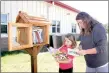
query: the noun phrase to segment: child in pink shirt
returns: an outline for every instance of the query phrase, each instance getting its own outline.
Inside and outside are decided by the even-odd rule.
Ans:
[[[66,54],[67,54],[68,59],[63,61],[57,60],[56,60],[59,64],[59,73],[72,73],[73,71],[73,60],[74,56],[70,55],[68,55],[68,49],[72,49],[76,47],[76,41],[74,36],[70,34],[67,34],[65,37],[65,39],[63,45],[59,48],[59,52],[60,51]]]

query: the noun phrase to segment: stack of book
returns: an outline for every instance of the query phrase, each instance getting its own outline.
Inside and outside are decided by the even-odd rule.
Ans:
[[[66,54],[60,51],[59,50],[52,47],[49,47],[47,48],[48,50],[52,55],[55,59],[62,60],[60,61],[67,60],[68,59],[68,55],[77,56],[83,56],[77,53],[78,49],[74,49],[68,48],[68,53]]]
[[[67,54],[66,54],[62,52],[57,49],[55,49],[51,47],[50,47],[48,48],[47,48],[50,53],[51,53],[54,58],[60,60],[60,61],[67,60],[68,59]]]
[[[39,44],[43,42],[43,29],[37,27],[33,27],[32,36],[33,34],[33,44]]]

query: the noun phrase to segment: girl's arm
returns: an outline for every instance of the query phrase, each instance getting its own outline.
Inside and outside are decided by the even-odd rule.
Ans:
[[[68,59],[63,61],[57,60],[55,60],[59,63],[68,63],[72,61],[72,59]]]
[[[73,60],[74,56],[68,56],[68,59],[63,61],[57,60],[55,60],[59,63],[69,63]]]

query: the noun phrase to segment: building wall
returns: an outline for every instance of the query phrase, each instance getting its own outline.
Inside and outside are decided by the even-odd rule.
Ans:
[[[59,20],[61,22],[60,28],[61,30],[60,31],[61,31],[61,34],[70,33],[72,32],[72,28],[71,27],[72,27],[72,22],[73,24],[76,24],[75,16],[76,17],[77,13],[71,11],[60,7],[55,5],[56,5],[48,4],[49,14],[48,15],[49,15],[49,20]],[[76,29],[77,29],[76,33],[79,33],[78,25],[76,25]],[[53,33],[50,31],[51,34]],[[51,29],[50,29],[51,30]]]
[[[38,16],[42,16],[47,17],[47,3],[42,1],[1,1],[1,13],[9,13],[9,21],[11,21],[15,22],[16,17],[19,11],[23,11],[26,12],[31,15]]]
[[[35,16],[44,17],[48,19],[52,22],[52,20],[56,20],[60,21],[60,31],[59,35],[60,34],[72,33],[72,25],[76,24],[75,18],[77,14],[78,13],[73,12],[58,6],[48,3],[44,1],[1,1],[1,14],[7,14],[8,16],[8,22],[15,22],[17,16],[19,11],[23,11],[30,15]],[[1,44],[0,48],[4,48],[1,50],[7,51],[8,49],[7,50],[8,42],[8,38],[7,40],[8,34],[1,34],[1,37],[3,37],[1,40],[2,44],[1,42],[0,46]],[[55,34],[59,34],[57,33],[52,33],[52,24],[50,28],[49,27],[50,31],[50,35]],[[13,28],[13,34],[14,34],[13,36],[17,35],[16,34],[16,28]],[[77,29],[76,33],[78,33],[79,30]],[[77,28],[78,28],[77,24],[76,27]]]
[[[1,13],[8,14],[8,21],[11,22],[15,22],[16,18],[16,16],[17,16],[19,11],[23,11],[28,13],[27,14],[35,16],[42,16],[46,18],[47,16],[47,3],[42,1],[1,1]],[[7,37],[7,34],[1,34],[1,37]],[[16,29],[14,28],[12,29],[16,31]]]
[[[59,20],[61,24],[60,25],[60,32],[61,34],[66,33],[71,33],[72,31],[70,30],[72,30],[71,26],[72,28],[72,23],[76,24],[75,18],[77,13],[73,12],[68,10],[52,4],[46,3],[48,2],[40,1],[1,1],[1,13],[5,13],[9,15],[8,20],[10,22],[15,22],[16,18],[16,15],[17,17],[19,11],[23,11],[28,13],[30,15],[37,16],[41,16],[49,19],[50,21],[55,20]],[[4,37],[8,35],[7,34],[3,34],[0,36]],[[52,34],[52,27],[51,29],[52,25],[50,28],[50,34]],[[14,28],[12,29],[16,31],[16,29]]]

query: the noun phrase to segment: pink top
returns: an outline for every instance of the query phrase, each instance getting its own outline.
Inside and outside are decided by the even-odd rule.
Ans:
[[[72,61],[68,63],[59,63],[59,68],[64,69],[62,70],[67,69],[74,67],[73,66],[73,60],[74,56],[68,55],[68,48],[70,48],[72,47],[68,47],[65,45],[63,46],[59,49],[61,52],[65,52],[67,54],[68,58],[72,59]]]

